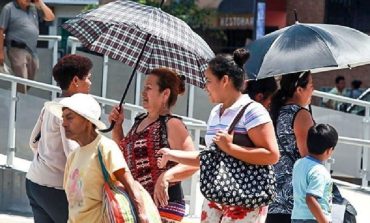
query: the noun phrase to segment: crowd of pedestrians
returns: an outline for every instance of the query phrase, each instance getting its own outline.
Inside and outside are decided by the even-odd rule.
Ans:
[[[35,222],[100,222],[104,221],[103,186],[106,180],[101,167],[103,162],[109,178],[122,184],[130,199],[138,222],[149,222],[141,190],[148,191],[163,222],[175,223],[182,221],[185,215],[185,203],[181,182],[192,175],[198,170],[203,171],[210,165],[206,153],[195,148],[188,130],[180,117],[172,114],[177,98],[185,92],[184,78],[168,68],[155,68],[146,75],[142,96],[142,101],[145,112],[137,116],[130,130],[125,134],[122,127],[124,120],[124,107],[113,107],[108,119],[115,122],[111,139],[98,133],[106,125],[100,121],[101,107],[90,94],[92,62],[86,57],[78,55],[66,55],[60,59],[53,69],[53,77],[62,90],[60,97],[44,104],[30,137],[30,146],[35,155],[27,175],[26,188]],[[204,140],[208,149],[220,150],[223,158],[217,167],[233,159],[231,165],[241,165],[241,169],[249,169],[246,176],[235,170],[223,175],[213,183],[223,185],[223,190],[216,187],[217,193],[223,193],[221,201],[207,195],[202,207],[201,222],[246,223],[322,222],[327,223],[331,221],[330,209],[332,181],[322,163],[331,156],[339,136],[333,127],[325,124],[315,124],[309,107],[314,88],[310,71],[283,75],[278,86],[274,77],[255,81],[245,79],[244,63],[249,59],[249,52],[244,49],[236,49],[232,55],[218,55],[209,62],[205,74],[205,88],[210,102],[216,104],[210,113]],[[267,199],[265,203],[240,196],[247,191],[251,195],[264,188],[273,188],[272,194],[260,196]],[[237,187],[240,193],[227,194],[227,188]],[[202,194],[210,185],[202,185],[208,179],[201,179]],[[257,175],[265,166],[269,173]],[[203,178],[219,171],[204,173]],[[232,167],[227,165],[221,172]],[[246,184],[245,178],[251,178]],[[273,176],[268,180],[267,175]]]
[[[103,186],[108,178],[120,183],[128,195],[134,217],[140,223],[151,222],[146,206],[151,203],[163,223],[181,223],[187,213],[181,182],[190,177],[198,170],[202,171],[201,190],[206,198],[202,206],[201,222],[206,223],[328,223],[332,221],[331,210],[333,181],[323,164],[331,156],[338,141],[338,134],[332,126],[325,124],[316,124],[311,113],[310,106],[314,88],[311,73],[307,71],[283,75],[278,84],[274,77],[259,80],[245,80],[246,74],[243,66],[250,56],[246,49],[236,49],[232,55],[224,54],[216,56],[208,62],[208,66],[204,73],[206,91],[210,103],[215,104],[209,115],[205,137],[206,151],[200,151],[196,148],[182,119],[171,112],[179,96],[185,92],[185,78],[169,68],[157,67],[146,74],[141,102],[146,112],[138,115],[129,131],[125,133],[123,129],[124,119],[124,107],[114,107],[109,115],[109,122],[115,122],[111,139],[98,132],[107,127],[100,120],[102,110],[96,100],[90,95],[92,61],[86,57],[79,55],[67,55],[61,58],[53,68],[52,76],[62,91],[59,97],[46,103],[42,109],[31,134],[29,144],[35,156],[26,176],[26,190],[36,223],[106,222]],[[14,75],[33,80],[39,65],[36,49],[39,32],[39,20],[50,21],[55,19],[52,10],[41,0],[14,0],[3,7],[0,16],[0,65],[3,71],[6,63]],[[335,87],[329,92],[336,95],[345,95],[345,78],[339,75],[335,80]],[[361,94],[361,81],[354,80],[348,96],[357,99]],[[323,100],[324,105],[333,109],[340,109],[340,104],[331,100]],[[145,202],[142,191],[147,191],[153,202]],[[26,94],[27,87],[19,84],[18,91]],[[221,163],[211,163],[216,153]],[[216,176],[212,185],[207,177]],[[211,165],[216,168],[213,173],[208,172]],[[266,173],[260,174],[265,169]]]

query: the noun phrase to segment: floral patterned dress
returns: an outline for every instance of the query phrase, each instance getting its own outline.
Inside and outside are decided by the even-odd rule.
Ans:
[[[141,131],[137,131],[137,129],[142,120],[146,118],[148,114],[142,114],[136,117],[134,125],[129,132],[126,137],[124,137],[120,143],[120,147],[124,155],[126,161],[134,179],[141,183],[141,184],[151,195],[153,198],[155,185],[160,175],[175,165],[177,164],[171,161],[164,169],[160,169],[157,165],[157,160],[159,156],[157,154],[158,150],[164,147],[169,147],[166,123],[170,118],[179,118],[171,115],[161,116]],[[180,182],[176,183],[170,184],[168,191],[169,197],[169,204],[165,207],[158,207],[159,211],[162,218],[162,222],[177,222],[181,221],[185,213],[185,202],[183,199],[183,193]]]
[[[276,132],[279,148],[280,154],[280,158],[277,164],[274,165],[277,185],[276,190],[277,196],[274,202],[269,205],[269,214],[291,214],[293,207],[293,197],[292,174],[294,163],[301,157],[297,145],[293,127],[295,117],[298,112],[304,108],[298,105],[290,104],[291,105],[286,105],[281,108],[276,124]]]

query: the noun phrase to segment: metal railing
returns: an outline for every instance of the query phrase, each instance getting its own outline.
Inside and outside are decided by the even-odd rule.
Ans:
[[[11,83],[10,95],[9,116],[8,137],[7,155],[6,166],[11,167],[13,166],[15,155],[15,142],[16,130],[15,125],[16,121],[15,118],[17,98],[17,93],[16,89],[17,83],[52,92],[56,94],[61,92],[60,88],[56,86],[22,78],[7,74],[0,73],[0,80],[7,81]],[[195,148],[200,148],[199,141],[200,143],[201,132],[206,130],[206,126],[205,122],[191,118],[186,117],[182,117],[189,130],[194,132],[193,139]],[[197,210],[196,198],[200,196],[198,191],[199,185],[198,174],[193,174],[191,181],[190,196],[184,198],[190,201],[190,205],[189,215],[194,216]],[[129,110],[131,114],[130,120],[132,123],[135,118],[137,113],[145,111],[141,106],[126,103],[124,107],[125,110]],[[94,96],[99,103],[108,105],[112,106],[117,105],[119,101],[98,96]]]
[[[363,188],[368,187],[368,181],[367,177],[368,169],[367,169],[369,162],[368,160],[370,144],[370,102],[364,101],[343,96],[340,96],[328,93],[315,90],[313,95],[318,97],[337,101],[352,104],[361,106],[365,108],[365,114],[361,122],[364,124],[364,139],[353,138],[345,137],[339,137],[339,143],[343,143],[345,144],[361,146],[362,152],[361,156],[362,162],[362,168],[360,171],[361,179],[361,187]]]

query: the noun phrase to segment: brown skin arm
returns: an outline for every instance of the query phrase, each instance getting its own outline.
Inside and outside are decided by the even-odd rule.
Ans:
[[[34,3],[37,9],[41,11],[42,11],[43,15],[43,20],[46,21],[53,21],[55,18],[55,16],[51,9],[41,0],[35,0]]]
[[[4,53],[5,55],[4,50],[4,31],[1,27],[0,30],[0,65],[3,65],[4,61]]]
[[[243,147],[232,143],[233,136],[229,134],[225,131],[219,131],[214,138],[214,142],[219,146],[219,148],[228,154],[250,164],[263,165],[271,165],[277,163],[279,159],[280,155],[273,126],[271,122],[259,125],[253,128],[248,131],[248,135],[255,145],[255,147]]]
[[[159,168],[164,168],[166,165],[168,161],[173,161],[178,163],[182,163],[182,164],[194,166],[199,168],[200,164],[200,162],[199,151],[191,151],[171,150],[167,148],[163,148],[157,152],[162,155],[162,157],[158,159],[158,163]]]
[[[182,164],[178,164],[160,175],[160,176],[157,180],[154,191],[154,201],[157,206],[167,206],[169,197],[168,194],[168,188],[170,182],[178,182],[183,180],[189,177],[195,173],[199,168],[196,166],[190,166]],[[183,151],[195,151],[193,143],[191,138],[187,130],[181,120],[176,118],[172,118],[167,122],[168,140],[171,148],[174,148],[174,150]]]
[[[142,223],[149,223],[147,216],[146,218],[146,213],[144,203],[142,198],[141,196],[140,189],[141,188],[136,185],[137,183],[133,178],[130,172],[124,170],[124,169],[120,169],[114,172],[114,174],[117,180],[121,182],[124,186],[128,193],[130,197],[133,201],[135,205],[138,214],[139,222]]]
[[[314,125],[311,114],[307,111],[308,110],[303,109],[296,114],[296,117],[294,121],[294,126],[293,126],[297,144],[301,157],[305,157],[308,153],[307,142],[308,129]]]
[[[322,211],[320,206],[317,200],[314,196],[307,194],[306,197],[306,201],[307,205],[309,208],[311,212],[314,216],[318,222],[319,223],[329,223],[329,222],[326,218]]]

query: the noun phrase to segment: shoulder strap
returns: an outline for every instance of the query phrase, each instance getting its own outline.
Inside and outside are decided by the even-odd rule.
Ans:
[[[135,122],[136,121],[144,119],[147,115],[147,113],[142,113],[138,114],[135,118]]]
[[[105,182],[110,183],[111,181],[110,176],[104,164],[102,156],[100,149],[100,146],[98,146],[98,154],[99,162],[101,166],[102,171]]]
[[[242,107],[241,109],[235,117],[230,126],[229,127],[228,132],[230,135],[232,131],[241,118],[245,111],[248,106],[253,103],[253,102],[254,101],[250,102]]]

